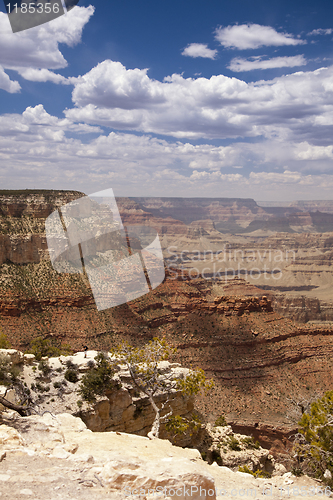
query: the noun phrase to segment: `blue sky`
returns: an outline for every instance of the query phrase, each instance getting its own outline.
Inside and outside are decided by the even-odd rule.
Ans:
[[[118,3],[82,0],[69,13],[41,26],[13,34],[3,5],[0,14],[0,183],[2,188],[79,189],[88,194],[111,186],[117,196],[156,196],[251,197],[257,200],[330,199],[333,183],[333,7],[332,1],[281,1],[277,2],[238,0],[229,3],[220,1],[174,1],[162,2],[125,0]]]

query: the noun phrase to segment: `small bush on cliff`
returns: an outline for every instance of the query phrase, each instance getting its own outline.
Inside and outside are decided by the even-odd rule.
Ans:
[[[102,353],[98,353],[96,357],[94,358],[96,362],[95,366],[92,368],[82,377],[79,392],[83,399],[90,403],[96,402],[96,395],[103,395],[106,390],[114,386],[114,382],[112,379],[115,372],[112,365],[107,357]]]
[[[18,383],[18,378],[20,371],[19,367],[12,364],[10,358],[4,354],[0,354],[0,385],[9,386]]]
[[[78,370],[78,365],[74,363],[70,360],[67,360],[65,364],[66,364],[67,370],[65,371],[64,378],[68,381],[72,383],[76,383],[79,379]]]
[[[39,371],[41,371],[44,377],[47,377],[52,371],[52,369],[47,361],[43,360],[39,362],[38,367]]]
[[[256,478],[270,478],[271,476],[271,474],[265,471],[261,470],[252,471],[247,465],[243,465],[245,466],[239,466],[238,471],[241,472],[247,473],[255,477]]]
[[[166,341],[155,338],[141,348],[137,348],[132,346],[127,343],[123,343],[111,351],[113,355],[126,365],[128,369],[135,389],[140,393],[146,394],[152,406],[155,413],[155,417],[151,430],[147,436],[152,439],[158,437],[161,422],[166,421],[173,413],[171,406],[169,404],[170,412],[161,416],[166,405],[174,399],[175,392],[180,390],[185,395],[195,395],[202,389],[208,391],[213,385],[213,381],[207,381],[204,374],[203,370],[199,370],[191,371],[185,378],[175,378],[173,372],[165,372],[159,365],[160,362],[168,359],[170,355],[177,350],[167,345]],[[158,406],[155,400],[157,395],[163,393],[168,394],[165,402]]]
[[[238,440],[235,436],[230,436],[227,443],[230,449],[234,451],[240,451],[241,449],[240,444]]]
[[[72,383],[76,383],[79,379],[77,371],[74,369],[67,369],[64,375],[64,378],[68,381]]]
[[[1,326],[0,329],[0,349],[10,349],[11,347],[11,345],[7,338],[7,337],[2,331]]]
[[[220,415],[222,416],[218,417],[214,424],[215,427],[220,426],[227,426],[228,424],[226,420],[224,415]]]
[[[311,404],[309,411],[304,412],[298,423],[298,433],[295,437],[294,446],[294,452],[297,458],[297,467],[304,472],[327,482],[332,482],[332,480],[327,479],[330,474],[324,471],[329,470],[333,476],[333,391],[327,391],[323,396]]]
[[[10,358],[7,356],[1,353],[0,358],[0,384],[8,386],[11,380],[10,374],[11,366]]]
[[[249,436],[241,439],[241,441],[247,448],[258,449],[260,448],[260,444],[259,441],[254,441],[254,440],[253,436]]]
[[[56,357],[62,355],[67,356],[65,355],[70,355],[72,351],[71,347],[67,344],[61,345],[63,346],[56,345],[49,340],[42,337],[38,337],[32,341],[30,345],[30,349],[25,352],[34,354],[37,361],[39,361],[44,357]]]
[[[196,433],[201,429],[202,425],[201,418],[200,420],[199,416],[193,413],[190,418],[183,417],[179,415],[169,417],[165,425],[166,430],[172,434],[174,438],[188,433],[191,436]]]

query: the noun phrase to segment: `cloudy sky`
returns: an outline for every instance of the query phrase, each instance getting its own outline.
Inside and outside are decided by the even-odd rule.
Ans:
[[[0,188],[78,189],[88,194],[111,186],[117,196],[162,196],[249,197],[260,200],[331,199],[333,188],[333,1],[285,0],[270,2],[263,0],[236,0],[229,2],[218,0],[171,0],[167,2],[127,0],[119,2],[81,0],[69,13],[41,26],[13,34],[3,4],[0,15]]]

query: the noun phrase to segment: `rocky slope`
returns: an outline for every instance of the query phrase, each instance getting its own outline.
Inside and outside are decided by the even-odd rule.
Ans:
[[[203,280],[167,280],[151,294],[99,314],[93,304],[68,307],[65,302],[61,303],[44,304],[38,314],[34,311],[21,311],[19,316],[2,316],[1,321],[3,330],[15,345],[27,346],[27,329],[39,325],[38,333],[44,333],[49,339],[60,338],[78,349],[84,344],[108,350],[122,340],[126,340],[135,345],[141,345],[156,336],[164,336],[169,343],[175,345],[178,350],[172,361],[179,362],[184,366],[202,367],[208,376],[215,378],[216,386],[208,398],[201,400],[200,410],[213,421],[222,413],[235,425],[245,425],[254,430],[259,422],[282,427],[282,431],[288,434],[289,422],[286,418],[289,403],[288,399],[291,395],[309,397],[317,391],[331,388],[332,352],[332,341],[333,329],[328,326],[301,326],[273,311],[267,292],[254,287],[241,280],[235,280],[233,285],[225,286]],[[274,440],[270,432],[269,447]],[[261,435],[266,437],[268,431],[262,430]]]
[[[0,417],[8,412],[5,402],[17,404],[24,398],[29,397],[23,408],[24,414],[55,415],[66,412],[79,417],[93,432],[126,432],[138,435],[149,436],[155,416],[152,406],[145,394],[138,392],[134,386],[127,367],[119,360],[106,353],[115,370],[112,382],[102,395],[96,397],[95,401],[89,403],[83,400],[80,391],[83,376],[92,369],[97,352],[89,351],[85,355],[81,352],[71,356],[63,356],[51,358],[44,357],[41,362],[37,362],[33,354],[24,354],[20,351],[1,349],[0,354],[0,376],[7,381],[6,372],[16,373],[14,381],[10,384],[10,388],[0,385]],[[175,416],[180,416],[190,422],[196,415],[195,425],[177,435],[168,430],[162,421],[159,437],[170,440],[174,444],[198,449],[209,463],[216,461],[220,465],[228,466],[236,471],[238,467],[246,465],[252,471],[263,471],[271,474],[286,473],[286,469],[275,461],[274,456],[279,458],[289,465],[293,462],[288,450],[293,446],[291,438],[287,444],[288,448],[283,455],[273,448],[273,456],[268,448],[261,448],[258,441],[240,434],[235,434],[225,421],[222,427],[205,423],[202,417],[195,408],[195,397],[185,395],[175,389],[171,395],[164,390],[156,394],[154,398],[156,404],[161,408],[168,396],[168,406],[162,410],[161,415],[171,412]],[[159,372],[169,379],[186,377],[190,371],[176,363],[161,361],[158,365]],[[68,371],[75,374],[74,378],[68,376]],[[20,414],[11,412],[17,419]]]
[[[249,474],[233,471],[226,466],[209,465],[203,461],[198,450],[185,449],[174,446],[168,441],[159,439],[151,441],[147,438],[118,432],[96,433],[89,431],[81,420],[68,414],[60,414],[54,417],[49,414],[19,418],[14,415],[3,415],[3,423],[0,427],[0,467],[1,497],[5,499],[34,497],[40,500],[53,500],[61,498],[98,500],[111,497],[116,500],[141,497],[147,500],[157,497],[167,500],[176,497],[182,500],[215,500],[221,496],[228,499],[247,494],[259,499],[268,495],[274,498],[289,498],[292,491],[294,500],[302,499],[305,491],[313,496],[323,496],[325,490],[321,483],[305,476],[297,478],[289,472],[266,479],[257,479]]]
[[[32,407],[41,414],[45,412],[57,413],[68,412],[81,418],[90,430],[97,432],[112,431],[121,431],[146,436],[151,429],[155,417],[155,413],[146,395],[135,390],[127,367],[109,354],[109,358],[114,370],[112,387],[101,396],[97,396],[95,402],[89,403],[83,400],[79,390],[82,376],[92,368],[97,351],[87,351],[85,358],[83,352],[79,352],[74,355],[49,358],[44,357],[42,362],[37,362],[33,354],[25,354],[13,349],[0,349],[0,367],[4,359],[11,363],[18,370],[16,382],[6,395],[6,387],[0,385],[0,395],[17,404],[24,397],[28,397]],[[187,419],[191,420],[194,413],[194,396],[187,396],[178,391],[174,391],[169,397],[170,401],[163,414],[172,409],[174,415],[179,415]],[[179,363],[171,363],[162,360],[159,364],[159,369],[166,377],[175,378],[183,378],[189,373],[189,369],[181,367]],[[193,445],[202,441],[203,433],[199,430],[191,434],[188,432],[177,439],[177,444],[184,446]],[[167,398],[166,391],[156,394],[155,401],[160,408]],[[161,422],[160,437],[165,438],[173,438],[166,430],[165,425]],[[66,374],[70,369],[76,376],[71,380]],[[5,409],[0,403],[0,411]]]

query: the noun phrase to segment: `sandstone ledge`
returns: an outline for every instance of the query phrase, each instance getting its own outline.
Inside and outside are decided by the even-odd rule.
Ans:
[[[23,417],[17,417],[12,414],[7,414],[7,425],[0,425],[0,456],[2,456],[0,477],[2,498],[20,498],[25,495],[44,500],[62,498],[98,500],[111,497],[115,500],[122,500],[126,498],[139,498],[130,493],[146,490],[146,494],[140,497],[146,500],[156,499],[156,488],[161,486],[163,494],[158,497],[167,500],[177,498],[184,500],[217,500],[221,495],[228,499],[244,497],[244,490],[251,490],[256,498],[265,498],[265,493],[273,498],[290,498],[290,488],[298,488],[299,495],[292,495],[295,500],[301,499],[300,488],[315,488],[319,496],[322,496],[323,488],[319,494],[320,483],[305,476],[297,478],[289,473],[269,479],[256,479],[248,474],[233,472],[226,467],[210,466],[202,460],[197,450],[184,449],[172,445],[169,441],[159,439],[151,441],[147,438],[115,432],[103,433],[91,433],[79,419],[67,414]],[[178,491],[177,495],[171,493],[172,489]]]

